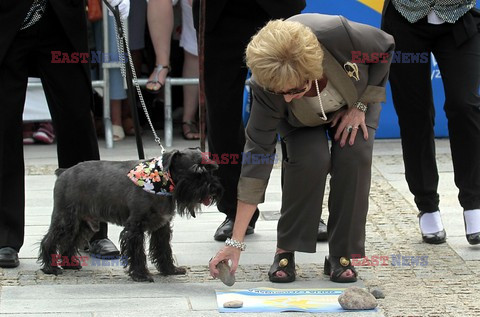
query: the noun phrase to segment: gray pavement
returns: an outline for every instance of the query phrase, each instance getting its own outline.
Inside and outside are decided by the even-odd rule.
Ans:
[[[214,207],[207,208],[195,219],[174,218],[172,247],[177,264],[187,267],[187,275],[166,277],[156,274],[154,284],[135,283],[117,266],[106,267],[88,266],[79,271],[68,271],[58,277],[42,274],[36,261],[39,241],[48,228],[52,206],[52,191],[55,179],[53,173],[56,167],[56,145],[33,145],[25,147],[26,177],[26,230],[25,243],[20,253],[21,265],[15,269],[0,269],[0,315],[17,316],[38,316],[67,314],[75,316],[227,316],[217,312],[215,290],[227,290],[226,286],[208,275],[207,262],[223,244],[213,240],[213,233],[224,218]],[[448,237],[447,244],[434,246],[422,243],[417,224],[417,212],[405,181],[399,140],[377,140],[374,151],[373,172],[367,231],[366,249],[367,256],[390,256],[387,266],[358,266],[360,280],[356,285],[370,289],[378,287],[384,291],[386,298],[379,301],[379,308],[377,312],[349,313],[344,314],[367,316],[480,316],[480,246],[470,246],[465,239],[462,212],[457,200],[458,191],[454,184],[448,140],[437,140],[440,177],[441,210]],[[324,257],[328,252],[326,243],[317,243],[317,254],[296,253],[298,280],[286,285],[269,283],[267,272],[272,261],[276,237],[275,233],[281,199],[280,182],[280,171],[277,166],[273,171],[266,196],[266,202],[260,206],[262,214],[257,224],[255,234],[246,237],[247,249],[242,255],[235,288],[271,287],[280,288],[335,288],[352,286],[332,283],[322,274]],[[128,137],[124,141],[116,143],[114,149],[106,149],[104,141],[100,143],[102,160],[134,160],[137,156],[134,138]],[[392,265],[392,254],[417,257],[428,256],[428,265]],[[160,150],[148,131],[143,135],[146,157],[158,156]],[[185,141],[179,137],[180,132],[175,130],[173,148],[197,147],[199,142]],[[109,236],[115,243],[122,228],[109,224]],[[311,316],[304,313],[286,313],[293,316]],[[252,316],[257,314],[237,314],[233,316]],[[271,313],[267,316],[287,316]],[[329,215],[324,211],[324,220]],[[156,272],[152,265],[151,271]]]

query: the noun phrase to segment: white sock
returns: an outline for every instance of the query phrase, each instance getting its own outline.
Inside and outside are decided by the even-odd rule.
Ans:
[[[466,225],[466,234],[471,234],[480,232],[480,209],[475,209],[473,210],[465,210],[464,213],[464,217]]]
[[[422,233],[425,234],[429,234],[438,232],[443,230],[444,229],[439,211],[435,211],[437,212],[429,213],[424,213],[420,218],[420,228]]]

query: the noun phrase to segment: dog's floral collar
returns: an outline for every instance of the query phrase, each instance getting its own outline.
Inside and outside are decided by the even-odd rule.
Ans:
[[[142,162],[129,171],[127,175],[136,185],[142,187],[142,189],[150,193],[158,195],[171,195],[174,190],[174,184],[168,171],[164,171],[162,161],[162,157],[158,157],[148,161]]]

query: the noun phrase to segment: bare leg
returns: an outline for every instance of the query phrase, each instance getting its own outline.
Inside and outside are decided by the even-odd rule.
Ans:
[[[125,135],[131,136],[135,135],[135,131],[133,119],[129,102],[129,99],[124,99],[122,102],[122,108],[121,112],[122,124]],[[132,50],[131,53],[134,66],[137,76],[140,76],[141,71],[142,59],[142,50]]]
[[[148,2],[147,13],[147,17],[152,43],[153,44],[156,56],[156,65],[161,65],[168,66],[170,58],[170,44],[173,27],[173,15],[172,0],[151,0]],[[163,84],[168,73],[168,69],[162,69],[156,79],[153,73],[149,76],[149,81],[153,81],[158,79],[159,83],[154,84],[150,82],[147,86],[147,89],[155,91],[160,89]]]
[[[115,141],[119,141],[123,139],[124,139],[125,135],[122,126],[122,100],[110,100],[110,107],[111,117],[113,128],[113,140]]]
[[[115,125],[121,126],[122,124],[122,109],[121,104],[122,106],[122,100],[110,100],[110,107],[112,124]]]
[[[198,85],[184,85],[183,88],[184,108],[183,111],[183,122],[196,122],[197,116],[199,94],[199,90]],[[184,50],[184,58],[183,71],[182,76],[185,78],[198,78],[199,74],[199,63],[198,56],[191,54]],[[192,131],[190,126],[184,123],[182,126],[184,136],[185,135],[188,139],[198,139],[200,136],[198,132]]]

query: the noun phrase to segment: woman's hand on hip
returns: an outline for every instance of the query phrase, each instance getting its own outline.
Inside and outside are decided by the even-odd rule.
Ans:
[[[334,138],[335,142],[340,140],[340,147],[343,147],[347,141],[351,147],[353,145],[357,134],[360,128],[362,130],[365,141],[368,139],[368,131],[365,122],[365,113],[355,107],[351,107],[346,110],[340,111],[335,115],[332,121],[331,127],[338,126]]]

